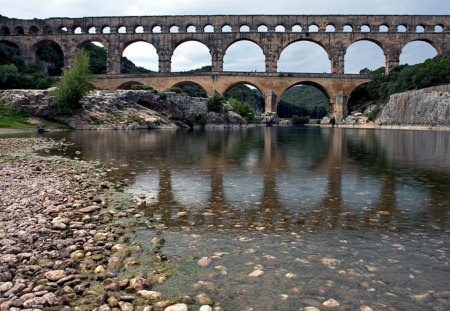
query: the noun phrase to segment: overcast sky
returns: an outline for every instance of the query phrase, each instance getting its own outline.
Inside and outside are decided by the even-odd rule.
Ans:
[[[236,14],[400,14],[450,15],[450,0],[284,0],[221,0],[196,1],[192,0],[119,0],[98,1],[88,0],[28,0],[22,1],[0,0],[0,14],[9,17],[32,19],[34,18],[139,15],[195,15]],[[327,55],[319,46],[306,42],[290,45],[282,54],[278,64],[279,71],[308,72],[330,72],[330,65]],[[231,46],[226,52],[224,70],[264,71],[264,57],[260,48],[251,43],[242,41]],[[346,72],[354,73],[365,67],[375,69],[384,65],[384,56],[379,48],[373,44],[362,42],[350,47],[346,55]],[[211,57],[207,48],[199,43],[188,42],[176,49],[172,61],[172,71],[188,70],[211,64]],[[125,51],[125,55],[139,65],[157,71],[157,54],[152,46],[141,43],[131,46]],[[413,64],[434,56],[436,53],[433,48],[424,43],[416,43],[406,46],[401,56],[401,63]]]

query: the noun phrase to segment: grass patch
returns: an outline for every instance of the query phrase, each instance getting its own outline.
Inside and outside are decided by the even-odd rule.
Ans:
[[[13,107],[7,106],[2,102],[0,100],[0,128],[6,128],[27,129],[31,129],[36,126],[27,121],[27,115],[19,111]]]

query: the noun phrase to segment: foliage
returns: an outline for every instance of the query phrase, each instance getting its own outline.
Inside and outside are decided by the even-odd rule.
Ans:
[[[389,75],[385,75],[385,68],[382,67],[370,73],[372,81],[359,86],[352,93],[348,105],[349,111],[363,110],[369,105],[376,103],[384,103],[388,101],[390,95],[397,93],[415,89],[419,89],[438,85],[450,83],[450,53],[443,55],[439,55],[431,59],[427,60],[423,63],[411,66],[407,65],[402,65],[392,69]]]
[[[35,71],[33,72],[29,69],[30,73],[26,73],[20,72],[16,65],[12,64],[8,64],[6,65],[0,65],[0,89],[44,89],[48,88],[54,84],[55,80],[51,77],[39,71]]]
[[[209,66],[204,66],[200,68],[191,70],[187,72],[211,72],[212,70],[212,66],[208,65]]]
[[[12,45],[7,44],[3,42],[0,42],[0,65],[13,64],[18,68],[22,69],[26,66],[25,65],[23,58],[19,55],[19,51],[17,47]]]
[[[250,105],[246,103],[242,103],[242,102],[234,98],[229,98],[226,103],[230,104],[233,108],[233,112],[234,111],[240,115],[248,122],[252,122],[255,120],[255,116],[254,112],[250,106]]]
[[[255,111],[264,111],[264,99],[262,95],[258,89],[253,89],[244,84],[240,84],[242,85],[237,85],[228,90],[224,95],[227,98],[235,98],[241,102],[249,104],[253,109]]]
[[[214,95],[208,99],[207,106],[208,111],[213,111],[218,112],[222,111],[223,107],[224,104],[226,100],[225,97],[224,97],[217,93],[214,93]]]
[[[121,58],[120,67],[120,72],[123,74],[142,74],[151,73],[152,71],[140,66],[136,66],[133,62],[126,58],[127,57],[122,56]]]
[[[101,47],[89,42],[84,47],[84,49],[88,52],[90,61],[90,69],[92,74],[106,74],[107,72],[107,57],[105,49]]]
[[[166,100],[167,98],[167,93],[163,92],[159,94],[161,100]]]
[[[310,119],[309,116],[300,116],[300,117],[296,115],[292,115],[292,123],[295,125],[303,125],[308,124]]]
[[[171,87],[168,91],[173,92],[178,94],[183,93],[183,89],[179,87],[173,86],[175,87]]]
[[[89,55],[83,48],[76,54],[72,68],[63,71],[63,77],[61,81],[57,83],[56,89],[53,93],[55,103],[62,113],[74,113],[77,109],[81,108],[81,99],[92,89],[92,85],[90,83],[91,76],[89,68]]]
[[[195,83],[190,83],[192,84],[183,84],[178,87],[181,88],[183,92],[192,97],[197,97],[206,98],[208,97],[206,91],[199,85]]]
[[[369,113],[368,118],[369,121],[374,121],[381,110],[380,106],[377,105],[373,110]]]
[[[320,119],[328,114],[328,99],[324,93],[316,87],[307,85],[298,85],[287,90],[282,96],[277,111],[279,116],[283,118],[288,118],[294,116],[292,115],[308,116],[312,118]]]
[[[199,125],[203,130],[206,126],[207,121],[205,116],[203,114],[199,114],[195,116],[195,123]]]
[[[27,116],[23,113],[11,106],[6,106],[1,100],[0,103],[0,128],[33,128],[34,126],[28,123],[27,120]]]
[[[132,84],[130,88],[132,90],[141,90],[150,91],[154,93],[157,93],[156,89],[155,91],[151,86],[148,86],[140,84]]]

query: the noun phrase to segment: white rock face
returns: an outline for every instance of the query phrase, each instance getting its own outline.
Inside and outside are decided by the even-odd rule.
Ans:
[[[406,92],[391,95],[389,102],[383,108],[375,123],[378,125],[403,125],[426,126],[450,126],[450,85],[445,85],[425,89]]]

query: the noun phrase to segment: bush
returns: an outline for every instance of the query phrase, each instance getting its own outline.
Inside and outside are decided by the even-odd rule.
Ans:
[[[381,110],[382,109],[378,106],[377,106],[369,113],[368,118],[369,121],[374,121]]]
[[[199,125],[203,130],[206,126],[207,121],[204,115],[203,114],[199,114],[195,116],[195,124]]]
[[[300,117],[296,115],[293,115],[292,118],[292,123],[295,125],[304,125],[309,123],[309,116],[302,116]]]
[[[167,91],[172,92],[179,94],[183,93],[183,89],[179,87],[172,87]]]
[[[130,89],[133,90],[142,90],[154,92],[155,90],[150,86],[148,86],[140,84],[135,84],[131,85]]]
[[[234,111],[240,115],[248,122],[253,122],[255,119],[255,115],[253,110],[249,104],[245,103],[242,102],[234,98],[230,98],[229,100],[228,98],[228,103],[233,107],[233,111]]]
[[[166,100],[167,98],[167,93],[163,92],[159,94],[161,100]]]
[[[224,103],[225,103],[225,98],[219,94],[217,93],[216,92],[213,96],[208,99],[207,106],[208,111],[213,111],[218,112],[222,111]]]
[[[90,83],[91,76],[89,66],[89,54],[83,49],[76,54],[72,68],[63,70],[63,77],[61,81],[57,83],[55,91],[53,93],[55,103],[58,107],[61,113],[66,113],[71,114],[81,108],[81,101],[84,96],[92,90],[92,86]]]

